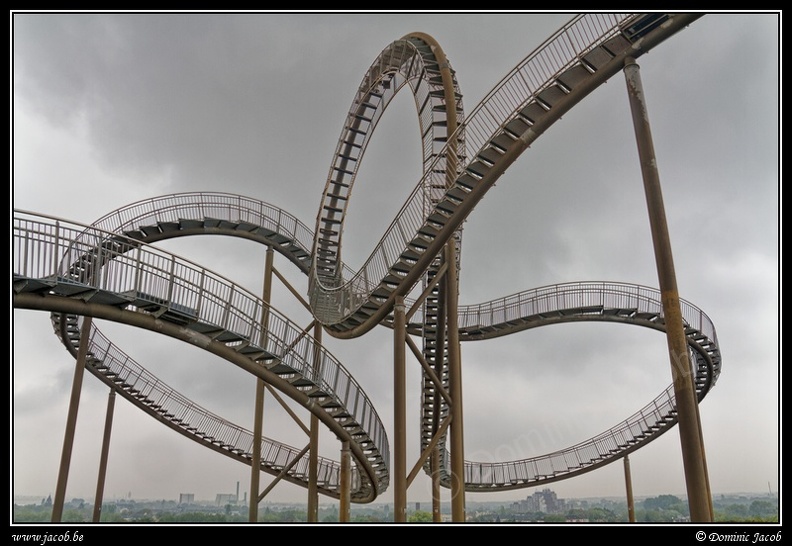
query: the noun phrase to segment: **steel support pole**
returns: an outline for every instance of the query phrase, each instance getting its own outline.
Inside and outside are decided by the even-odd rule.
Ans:
[[[51,517],[51,522],[60,522],[62,517],[71,458],[82,386],[92,322],[92,317],[84,315],[80,336],[78,351],[76,360],[65,432],[60,465]]]
[[[340,467],[340,487],[339,522],[350,522],[351,489],[351,460],[350,445],[348,440],[344,440],[342,443]]]
[[[108,397],[106,416],[101,454],[100,459],[100,464],[94,503],[93,518],[93,522],[100,522],[103,497],[110,440],[111,436],[114,407],[116,396],[116,390],[111,388]]]
[[[432,508],[433,522],[438,523],[442,521],[441,514],[440,477],[440,452],[438,447],[435,447],[432,452],[431,457],[431,465],[430,467],[432,471],[431,478],[432,502]]]
[[[394,306],[394,320],[393,324],[394,338],[394,462],[393,470],[394,482],[394,523],[406,522],[407,487],[406,452],[406,343],[406,319],[404,297],[398,296]]]
[[[635,514],[633,493],[631,479],[629,456],[625,456],[623,459],[624,470],[625,476],[626,492],[628,515],[629,522],[634,523],[635,521]]]
[[[435,346],[435,355],[434,370],[439,382],[442,382],[443,368],[447,365],[446,354],[447,339],[446,328],[446,296],[447,290],[445,272],[437,287],[438,302],[437,317],[437,328]],[[433,522],[441,522],[441,486],[440,481],[441,471],[440,446],[433,448],[430,461],[431,475],[432,504]],[[433,398],[433,411],[432,434],[436,435],[440,424],[440,408],[445,402],[440,390],[448,387],[441,384],[435,386]],[[456,265],[443,261],[447,271]]]
[[[261,467],[261,451],[263,420],[265,385],[264,381],[256,377],[256,391],[254,407],[253,442],[251,453],[251,469],[249,511],[249,522],[254,523],[258,521],[258,510]],[[272,275],[274,255],[274,250],[272,246],[268,246],[265,257],[265,265],[262,300],[265,306],[262,310],[261,322],[264,334],[266,336],[268,325],[268,306],[271,300],[272,284]]]
[[[307,513],[307,522],[318,522],[318,443],[319,433],[319,421],[317,415],[311,414],[310,421],[310,428],[309,475]],[[319,348],[322,337],[322,325],[317,321],[314,326],[314,331],[313,336],[316,341],[314,355],[314,369],[318,375],[320,354]]]
[[[644,94],[640,77],[640,69],[634,58],[626,58],[624,70],[641,166],[660,287],[677,411],[678,422],[691,521],[696,522],[711,522],[713,518],[710,492],[698,412],[698,405],[680,305],[670,240]]]
[[[445,261],[448,265],[444,280],[445,284],[446,331],[448,347],[449,392],[452,400],[450,411],[452,418],[450,434],[452,517],[453,522],[465,522],[464,455],[464,449],[461,356],[458,321],[458,280],[456,246],[456,238],[452,236],[445,245]],[[431,45],[439,63],[444,92],[448,140],[448,154],[446,168],[447,179],[446,186],[451,188],[457,175],[458,163],[455,134],[458,125],[457,112],[457,104],[451,67],[443,50],[435,40],[425,36],[426,41]]]
[[[458,282],[456,262],[456,243],[453,236],[446,246],[446,261],[449,265],[446,275],[446,311],[448,346],[449,378],[449,390],[452,401],[450,411],[452,415],[450,438],[452,513],[452,522],[462,522],[466,521],[465,508],[463,412],[461,357],[458,321]]]
[[[258,502],[260,485],[261,459],[261,450],[263,419],[263,411],[265,386],[263,380],[257,377],[256,384],[256,391],[254,407],[253,442],[251,453],[251,475],[250,488],[249,511],[249,522],[254,523],[258,521]]]

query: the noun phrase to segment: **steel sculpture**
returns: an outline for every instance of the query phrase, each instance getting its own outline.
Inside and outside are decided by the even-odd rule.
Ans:
[[[419,466],[442,486],[463,491],[496,491],[532,487],[580,475],[622,458],[665,433],[680,420],[672,386],[631,416],[594,437],[567,448],[521,460],[486,463],[462,460],[461,445],[461,393],[455,393],[454,347],[461,342],[492,338],[558,322],[604,321],[634,324],[665,332],[664,294],[653,288],[622,283],[578,282],[537,288],[486,303],[457,306],[456,286],[462,223],[507,167],[562,115],[633,60],[675,34],[699,16],[684,14],[586,14],[574,18],[512,70],[467,117],[455,75],[438,43],[425,34],[411,34],[387,46],[365,74],[346,119],[333,157],[314,230],[275,206],[248,197],[214,192],[176,194],[153,198],[113,211],[89,226],[18,210],[13,216],[13,307],[50,311],[55,332],[75,358],[82,352],[87,370],[145,413],[200,444],[248,465],[257,460],[261,470],[334,498],[342,498],[345,462],[322,459],[311,473],[308,453],[264,437],[254,448],[254,434],[201,407],[158,379],[111,342],[87,318],[98,317],[156,331],[200,347],[235,364],[302,405],[339,437],[353,458],[350,486],[352,502],[371,502],[396,479],[397,506]],[[420,465],[407,477],[403,452],[404,438],[397,429],[393,470],[388,439],[374,405],[343,366],[311,334],[232,281],[153,246],[160,240],[208,234],[246,238],[276,250],[308,276],[308,301],[314,318],[332,336],[343,339],[361,336],[379,324],[394,329],[397,351],[409,347],[424,368]],[[414,96],[423,140],[423,175],[359,272],[346,267],[341,258],[343,226],[357,172],[374,129],[396,92],[408,87]],[[679,304],[697,403],[711,390],[720,375],[721,359],[714,326],[703,311],[681,299]],[[418,285],[423,288],[417,300],[408,299]],[[411,337],[421,337],[422,348]]]

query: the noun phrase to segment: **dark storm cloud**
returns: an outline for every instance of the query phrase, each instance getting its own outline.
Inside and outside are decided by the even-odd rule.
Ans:
[[[388,43],[412,31],[428,32],[442,45],[458,75],[467,113],[518,62],[573,14],[318,15],[230,14],[195,15],[23,14],[14,17],[14,206],[86,222],[133,201],[173,192],[207,190],[246,194],[280,206],[313,227],[331,156],[347,111],[365,70]],[[778,173],[778,26],[774,15],[707,15],[639,61],[647,97],[682,297],[700,306],[714,320],[724,352],[724,376],[701,406],[713,490],[741,490],[778,480]],[[657,286],[639,164],[623,76],[616,76],[567,114],[520,158],[468,218],[463,237],[460,303],[472,304],[546,284],[580,280],[612,280]],[[582,440],[628,416],[671,382],[662,335],[624,327],[583,327],[548,328],[464,347],[467,456],[474,458],[527,456]],[[412,98],[399,96],[384,117],[364,161],[346,225],[344,257],[354,265],[362,263],[420,177],[418,133]],[[209,498],[246,473],[127,409],[119,419],[147,444],[167,445],[163,460],[139,458],[133,435],[118,436],[109,483],[117,491],[172,499],[214,464],[218,480],[202,485],[195,497]],[[233,365],[177,349],[178,343],[112,326],[123,348],[209,409],[248,424],[251,418],[253,385]],[[37,395],[34,368],[52,374],[38,396],[57,396],[72,368],[42,315],[29,327],[32,312],[15,311],[15,411],[27,427],[40,421],[26,416]],[[326,336],[325,343],[353,373],[375,404],[387,428],[392,424],[392,333],[379,329],[344,343]],[[235,280],[259,292],[263,248],[221,241],[176,243],[166,246]],[[631,459],[641,494],[677,493],[684,487],[678,464],[678,437],[672,432]],[[31,429],[15,438],[15,487],[42,495],[53,487],[61,433],[47,436],[44,480],[27,466],[29,446],[44,434]],[[561,496],[622,493],[623,483],[604,472],[555,485]],[[99,429],[106,391],[88,380],[84,426]],[[765,445],[748,474],[734,475],[733,465],[744,445]],[[266,434],[299,437],[288,417],[271,409]],[[410,423],[417,423],[419,374],[410,362]],[[299,292],[307,291],[307,280],[288,263],[278,264]],[[70,481],[83,497],[92,495],[92,461],[85,480]],[[288,297],[277,296],[301,325],[310,321]],[[749,413],[733,419],[733,400],[745,398]],[[418,428],[408,433],[410,454],[417,457]],[[337,447],[332,438],[323,443],[323,455],[337,457]],[[287,488],[284,497],[304,499],[303,491]],[[23,348],[39,343],[42,350],[28,353]]]

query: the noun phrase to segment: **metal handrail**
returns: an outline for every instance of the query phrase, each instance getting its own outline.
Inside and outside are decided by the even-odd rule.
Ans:
[[[629,14],[583,14],[574,18],[524,59],[487,95],[457,129],[457,134],[465,136],[466,148],[479,151],[520,109],[537,95],[562,71],[581,59],[583,55],[621,30],[621,26],[634,16]],[[313,274],[311,288],[311,304],[318,319],[327,324],[334,324],[350,316],[372,294],[370,279],[384,279],[404,248],[426,220],[426,188],[432,185],[446,185],[445,174],[437,175],[431,166],[408,197],[392,223],[358,272],[343,284],[336,286],[325,286]],[[455,165],[467,165],[466,156],[458,156],[447,142],[436,162],[453,158]],[[451,135],[449,143],[455,138]]]
[[[472,329],[492,326],[536,315],[554,309],[568,309],[598,306],[625,309],[633,308],[641,312],[663,314],[661,292],[655,288],[627,283],[586,281],[562,283],[535,288],[480,304],[459,306],[459,329]],[[717,342],[717,335],[711,319],[698,307],[686,300],[680,299],[683,320],[685,324],[701,332],[713,341]]]
[[[130,298],[130,309],[150,303],[178,316],[197,322],[206,323],[236,334],[261,348],[308,379],[341,405],[347,408],[353,419],[363,427],[365,438],[371,440],[387,468],[389,450],[384,427],[373,405],[355,379],[336,358],[309,336],[301,336],[301,328],[274,309],[233,282],[194,263],[154,247],[142,244],[135,247],[123,245],[119,251],[112,245],[119,240],[117,234],[43,215],[15,210],[13,234],[13,268],[15,276],[55,283],[81,286]],[[259,320],[264,309],[270,314],[268,328],[265,332]],[[341,394],[334,390],[340,381],[345,387]],[[319,354],[319,362],[314,367],[313,354]]]
[[[29,277],[44,283],[83,285],[130,298],[140,309],[150,305],[187,321],[204,321],[237,333],[241,339],[260,345],[316,384],[337,386],[339,370],[332,358],[322,360],[318,374],[307,364],[312,350],[282,316],[264,336],[254,319],[264,310],[264,303],[248,296],[233,283],[227,283],[170,255],[149,252],[149,248],[114,236],[107,239],[85,230],[63,246],[66,258],[55,272],[45,277]],[[492,90],[448,140],[465,140],[479,153],[521,109],[551,85],[561,73],[581,60],[586,53],[622,31],[635,16],[624,14],[584,14],[573,19],[519,64]],[[434,154],[434,163],[428,163],[425,143],[425,173],[361,269],[332,279],[318,278],[313,262],[310,266],[309,295],[314,316],[327,325],[335,325],[350,317],[385,279],[418,230],[428,222],[428,188],[447,184],[445,169],[434,169],[444,160],[460,170],[467,164],[466,152],[447,145]],[[673,395],[670,387],[644,408],[620,424],[578,445],[534,458],[501,463],[465,463],[465,474],[480,476],[469,485],[490,487],[551,478],[599,464],[646,441],[639,438],[664,432],[676,420]],[[657,289],[619,283],[567,283],[534,289],[476,306],[460,307],[459,327],[471,329],[500,325],[549,312],[574,309],[584,315],[587,308],[633,309],[662,319],[662,307]],[[104,216],[96,225],[116,229],[145,227],[149,221],[158,226],[182,221],[176,211],[193,210],[203,218],[216,218],[215,212],[240,211],[239,217],[224,217],[233,224],[269,225],[274,233],[284,233],[304,255],[302,265],[313,259],[314,234],[292,216],[281,226],[281,210],[271,206],[244,218],[242,213],[262,203],[230,194],[199,194],[185,201],[148,200]],[[52,265],[52,256],[39,256],[32,250],[51,234],[37,234],[14,245],[25,258],[18,265],[20,279],[37,268]],[[686,325],[715,342],[715,331],[708,316],[684,300],[681,305]],[[357,421],[364,425],[377,415],[365,408]],[[717,365],[702,373],[717,378],[720,356]],[[384,427],[375,427],[374,435],[384,439]],[[181,416],[191,411],[185,404],[178,407]],[[66,225],[58,224],[55,229],[58,238]],[[170,399],[168,393],[157,391],[160,398]],[[201,202],[210,195],[215,204]],[[121,244],[123,252],[115,250],[112,244]],[[222,428],[214,421],[212,431]],[[348,374],[341,381],[354,381]]]
[[[138,403],[149,405],[154,403],[161,408],[160,413],[168,413],[178,420],[178,425],[199,440],[209,434],[219,441],[228,446],[229,451],[236,451],[242,458],[251,458],[254,436],[252,432],[221,417],[197,404],[154,375],[115,345],[98,328],[92,328],[88,343],[95,373],[100,376],[112,377],[123,384],[123,389],[136,399]],[[270,438],[261,437],[262,467],[283,465],[281,459],[286,458],[289,462],[300,454],[299,450]],[[319,456],[317,465],[326,473],[340,473],[340,463]],[[353,467],[353,483],[359,483],[358,469]],[[72,344],[70,340],[61,338],[64,344]],[[97,367],[96,363],[101,363],[101,368]],[[274,453],[278,456],[267,456]]]
[[[503,327],[507,322],[527,318],[543,312],[549,312],[564,309],[595,307],[599,306],[614,309],[632,309],[636,312],[655,314],[662,316],[660,293],[657,289],[628,283],[588,281],[556,284],[532,289],[480,304],[459,306],[459,326],[462,331],[495,326]],[[704,312],[686,300],[680,300],[684,320],[690,326],[717,344],[716,333],[712,322]],[[604,440],[596,437],[575,447],[558,452],[568,459],[574,453],[576,459],[587,450],[597,448]],[[619,425],[601,434],[601,438],[617,437],[642,420],[640,411],[636,416],[626,419],[626,425]],[[221,215],[229,219],[241,212],[234,207],[244,207],[246,203],[257,209],[261,207],[253,200],[231,200],[224,202],[230,210]],[[558,453],[539,457],[536,462],[512,462],[490,463],[498,467],[510,468],[528,465],[539,465],[542,460],[558,457]],[[653,407],[663,406],[667,412],[672,408],[667,401],[663,401],[664,392],[649,404]],[[171,201],[183,201],[174,196],[150,200],[156,209],[158,200]],[[472,468],[480,468],[482,463],[467,461],[466,465]],[[136,228],[139,222],[130,222],[127,227]],[[502,332],[515,331],[514,327],[505,327]],[[720,369],[715,368],[713,384]],[[188,214],[182,214],[182,218],[190,219]],[[174,213],[179,208],[173,207]]]

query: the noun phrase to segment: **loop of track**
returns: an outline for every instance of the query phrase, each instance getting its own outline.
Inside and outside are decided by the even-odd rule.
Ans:
[[[51,310],[56,331],[72,354],[77,352],[81,315],[92,315],[155,329],[205,348],[252,372],[303,404],[341,437],[352,439],[357,466],[353,500],[368,503],[386,488],[389,480],[387,439],[372,404],[361,415],[338,390],[307,369],[308,356],[318,350],[349,385],[356,385],[340,364],[309,336],[290,325],[278,352],[267,349],[277,336],[254,328],[263,311],[276,318],[278,313],[249,294],[255,310],[231,326],[206,320],[173,294],[174,276],[167,295],[132,293],[106,285],[128,253],[165,255],[147,245],[167,238],[206,233],[240,236],[273,247],[309,276],[308,294],[313,314],[334,337],[359,337],[378,324],[391,325],[393,302],[439,271],[439,250],[453,238],[460,244],[459,229],[476,204],[511,163],[559,117],[620,69],[626,57],[638,57],[689,24],[696,17],[669,14],[635,15],[589,15],[576,17],[508,74],[465,120],[457,81],[443,52],[429,35],[411,34],[385,48],[364,77],[349,112],[332,162],[314,232],[283,210],[246,197],[220,193],[180,194],[153,199],[116,210],[72,237],[58,272],[30,270],[29,246],[46,243],[45,227],[31,240],[27,226],[48,222],[22,213],[15,220],[14,306]],[[357,273],[346,268],[341,259],[341,233],[355,177],[373,130],[396,91],[409,86],[415,98],[423,142],[424,175],[363,267]],[[531,290],[493,302],[460,308],[460,337],[464,341],[495,337],[555,322],[610,321],[636,324],[664,331],[659,294],[652,288],[613,283],[573,283]],[[487,491],[521,488],[572,477],[618,459],[658,437],[677,422],[673,392],[670,387],[637,413],[597,436],[566,449],[518,461],[489,463],[465,462],[465,489]],[[112,367],[109,362],[133,362],[94,328],[89,349],[92,372],[139,407],[172,428],[224,454],[249,463],[250,433],[198,407],[134,363]],[[714,328],[704,313],[683,301],[683,313],[698,398],[703,400],[720,374],[720,355]],[[265,438],[266,449],[280,454],[262,461],[263,469],[305,486],[304,453]],[[445,339],[436,339],[426,324],[436,299],[423,302],[423,318],[408,325],[409,333],[422,336],[427,360],[436,358]],[[423,406],[422,448],[427,446],[447,405],[428,402]],[[338,464],[321,460],[322,493],[338,495]],[[284,356],[304,339],[306,355],[299,365],[287,365]],[[441,482],[449,486],[448,451],[443,449]],[[424,377],[424,400],[433,400],[435,384]],[[184,418],[188,407],[202,420],[198,428]],[[196,289],[185,279],[181,279],[182,294]],[[156,384],[158,393],[170,406],[150,397]],[[254,363],[263,362],[267,371],[256,370]]]

